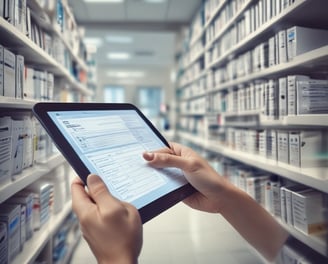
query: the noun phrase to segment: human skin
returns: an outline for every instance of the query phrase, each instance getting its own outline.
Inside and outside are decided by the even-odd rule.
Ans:
[[[148,165],[157,168],[172,167],[181,168],[188,182],[198,191],[184,200],[187,205],[195,209],[207,212],[220,214],[256,249],[269,261],[274,260],[289,235],[267,211],[246,193],[234,186],[211,167],[208,162],[191,149],[176,143],[171,143],[169,148],[165,148],[152,152],[143,153],[144,160],[148,161]],[[120,201],[111,195],[102,180],[97,175],[90,175],[87,179],[88,191],[80,180],[75,180],[72,184],[72,196],[73,208],[79,219],[83,236],[87,241],[99,263],[137,263],[142,245],[142,224],[137,209],[130,204]]]

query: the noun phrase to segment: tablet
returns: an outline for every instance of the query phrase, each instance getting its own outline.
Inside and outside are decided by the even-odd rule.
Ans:
[[[46,130],[58,148],[85,184],[87,176],[91,173],[99,175],[105,183],[110,192],[118,199],[131,203],[138,209],[143,223],[151,219],[193,193],[194,189],[186,180],[181,170],[176,168],[170,168],[156,169],[149,166],[142,156],[143,152],[156,150],[170,145],[146,117],[133,104],[91,103],[37,103],[33,108],[34,114]]]

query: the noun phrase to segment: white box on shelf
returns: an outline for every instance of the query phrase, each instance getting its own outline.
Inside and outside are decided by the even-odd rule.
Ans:
[[[52,185],[46,182],[46,181],[39,180],[35,182],[34,182],[29,186],[25,189],[33,193],[33,217],[34,225],[33,223],[34,230],[38,230],[39,229],[49,220],[51,211],[50,208],[50,202],[51,204],[50,198],[52,195]]]
[[[5,222],[7,224],[8,236],[8,263],[11,263],[12,261],[15,257],[20,251],[20,223],[21,225],[20,218],[21,209],[20,205],[13,205],[1,204],[0,207],[0,220],[1,222]]]
[[[4,48],[4,94],[2,95],[9,97],[15,97],[15,90],[16,84],[15,80],[16,66],[16,58],[15,54],[8,50],[9,49]]]
[[[266,158],[267,156],[267,130],[261,130],[263,131],[259,131],[258,138],[259,136],[259,156],[264,157],[262,158]]]
[[[25,67],[24,84],[23,89],[23,98],[29,100],[33,100],[34,98],[34,88],[35,82],[33,78],[34,76],[34,69],[29,67]]]
[[[323,135],[323,131],[301,131],[299,132],[290,132],[289,137],[289,147],[290,163],[291,165],[304,168],[305,167],[317,167],[325,165],[325,160],[320,158],[322,154],[325,150],[325,144]]]
[[[22,190],[7,200],[6,199],[6,203],[11,204],[20,204],[26,207],[25,222],[25,232],[26,240],[28,240],[32,237],[34,232],[33,229],[33,213],[32,215],[33,209],[33,195],[32,191]]]
[[[279,78],[279,92],[278,109],[279,109],[278,114],[279,117],[286,116],[287,114],[287,77],[283,77]]]
[[[303,75],[289,75],[291,76],[287,76],[287,82],[288,86],[287,91],[287,107],[288,115],[296,115],[297,111],[297,82],[301,81],[305,81],[311,79],[307,76]]]
[[[289,164],[289,135],[288,131],[284,131],[282,130],[277,132],[277,137],[278,155],[278,161],[281,162]]]
[[[281,220],[283,223],[287,223],[287,214],[286,197],[286,191],[287,187],[285,186],[281,186],[280,189],[280,195],[281,211]]]
[[[265,194],[264,192],[265,188],[265,184],[269,177],[270,176],[264,175],[259,175],[257,176],[251,177],[247,177],[246,180],[246,191],[255,201],[263,206],[265,206]]]
[[[11,0],[7,0],[7,1],[5,0],[4,3],[4,16],[3,16],[9,23],[14,24],[14,13],[15,5],[14,7],[15,1]]]
[[[323,197],[323,193],[312,189],[308,189],[310,190],[306,190],[298,192],[293,192],[292,197],[292,207],[293,211],[294,227],[298,230],[306,234],[311,234],[325,231],[327,222],[324,218],[322,213]]]
[[[12,171],[12,121],[11,117],[6,116],[8,117],[0,117],[0,147],[1,145],[0,152],[0,183],[3,184],[10,182]]]
[[[14,26],[19,30],[24,33],[24,29],[26,18],[26,0],[14,0],[16,1],[11,1],[15,3],[14,6]]]
[[[290,186],[286,187],[285,191],[286,207],[286,218],[287,222],[286,223],[291,226],[295,225],[294,224],[293,217],[292,206],[293,200],[292,202],[293,196],[292,197],[293,192],[303,191],[302,190],[308,189],[308,187],[301,185],[293,185],[295,186]]]
[[[0,17],[4,17],[4,0],[0,0]]]
[[[24,121],[22,120],[12,120],[12,175],[18,174],[22,171],[23,161],[24,141]]]
[[[287,45],[286,30],[281,30],[277,33],[278,35],[278,45],[279,59],[279,63],[283,63],[287,62]]]
[[[288,60],[291,60],[295,57],[306,52],[310,51],[328,44],[328,30],[322,29],[309,28],[297,26],[293,26],[287,30],[287,46]]]
[[[3,82],[4,72],[4,49],[2,45],[0,43],[0,96],[3,96],[4,94],[4,86]]]
[[[16,81],[15,79],[16,86],[15,97],[21,99],[23,98],[24,84],[24,56],[20,55],[16,55]]]
[[[272,211],[271,213],[277,217],[281,218],[281,198],[280,191],[281,183],[278,181],[272,181],[271,183],[272,201]]]
[[[7,224],[4,222],[0,222],[0,263],[8,263],[8,239]]]
[[[23,161],[22,168],[24,169],[29,167],[33,165],[33,132],[32,121],[31,117],[27,116],[25,116],[23,122],[24,136],[23,141],[24,139],[23,157]]]
[[[328,113],[328,103],[327,105],[328,97],[328,80],[319,80],[312,79],[304,81],[298,81],[296,84],[297,91],[296,92],[297,96],[296,113],[297,115],[310,114],[319,114]]]
[[[277,131],[275,130],[267,130],[266,134],[267,138],[267,158],[273,160],[273,161],[277,161],[278,159],[278,148]]]
[[[275,37],[271,37],[270,39],[269,37],[268,46],[268,57],[269,55],[268,63],[269,67],[271,67],[275,65],[276,65],[275,48],[276,50],[275,45]]]

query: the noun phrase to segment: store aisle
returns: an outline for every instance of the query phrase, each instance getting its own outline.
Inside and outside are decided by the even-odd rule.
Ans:
[[[218,263],[241,264],[258,264],[263,263],[251,249],[240,235],[234,231],[228,223],[219,215],[208,214],[193,210],[181,203],[180,203],[144,225],[144,242],[142,252],[138,262],[141,264],[166,264],[170,263],[175,264],[196,264],[200,263],[205,264]],[[71,260],[71,264],[91,264],[96,262],[86,242],[82,239]]]

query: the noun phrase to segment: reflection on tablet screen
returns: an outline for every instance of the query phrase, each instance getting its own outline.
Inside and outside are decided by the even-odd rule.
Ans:
[[[49,116],[58,127],[61,132],[72,146],[82,161],[91,172],[99,175],[103,180],[112,194],[119,199],[132,203],[138,209],[146,205],[164,195],[186,184],[187,182],[181,170],[175,168],[155,169],[148,166],[146,161],[142,158],[142,152],[156,150],[166,146],[150,128],[135,110],[112,110],[108,111],[104,110],[84,110],[82,111],[54,111],[48,112]]]

